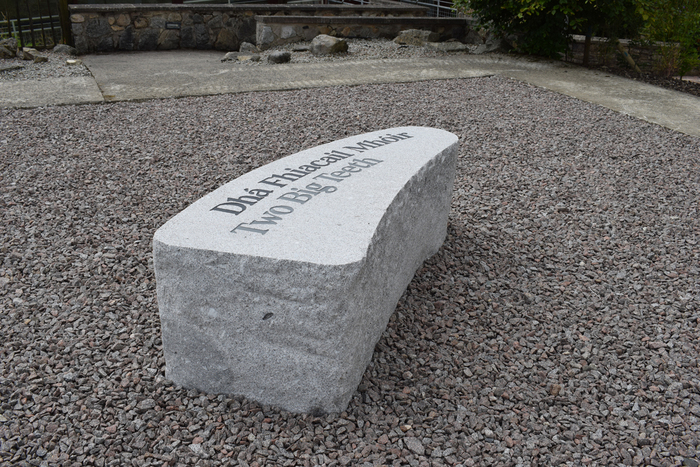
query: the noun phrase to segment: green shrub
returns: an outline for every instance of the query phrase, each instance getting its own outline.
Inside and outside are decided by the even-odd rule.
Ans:
[[[515,36],[515,47],[521,51],[555,58],[568,49],[570,34],[598,35],[616,38],[631,34],[636,34],[642,23],[636,0],[455,0],[454,5],[460,11],[473,13],[480,19],[482,26],[493,28],[505,36]]]
[[[666,75],[677,73],[683,76],[693,69],[700,66],[700,0],[638,0],[638,12],[645,22],[642,32],[647,40],[653,42],[662,42],[660,53],[660,58],[655,65],[657,71]]]

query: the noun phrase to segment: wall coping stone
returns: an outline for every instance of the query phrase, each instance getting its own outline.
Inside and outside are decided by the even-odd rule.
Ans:
[[[394,17],[360,16],[288,16],[258,15],[255,20],[266,24],[295,24],[299,23],[310,24],[364,24],[387,25],[391,24],[414,25],[464,25],[468,22],[463,18],[446,18],[424,17]]]
[[[644,47],[649,47],[678,46],[680,43],[653,42],[649,45],[641,43],[635,44],[633,40],[623,38],[618,40],[623,46]],[[591,36],[591,44],[607,44],[610,40],[609,38],[596,36]],[[577,35],[575,34],[570,36],[572,40],[577,43],[585,43],[586,35]]]
[[[343,12],[379,12],[383,11],[412,12],[419,14],[424,14],[429,10],[425,7],[413,6],[363,6],[329,5],[281,4],[239,4],[235,5],[231,4],[126,4],[84,5],[69,5],[70,14],[83,13],[95,13],[99,14],[110,13],[120,13],[146,11],[169,11],[173,12],[184,11],[228,11],[232,12],[257,11],[263,12],[272,11]]]

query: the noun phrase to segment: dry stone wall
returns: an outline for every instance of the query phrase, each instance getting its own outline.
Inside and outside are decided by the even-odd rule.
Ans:
[[[669,47],[665,44],[657,44],[645,45],[621,38],[620,42],[624,49],[634,60],[641,70],[646,72],[657,71],[663,67],[664,56],[663,49]],[[606,38],[594,37],[591,40],[591,46],[589,56],[589,64],[595,66],[602,66],[615,67],[621,65],[626,66],[625,60],[618,50],[616,45]],[[565,60],[579,65],[583,63],[585,36],[579,35],[572,35],[571,49]],[[700,74],[700,69],[696,69],[690,74]]]
[[[263,49],[288,43],[303,41],[308,41],[319,35],[323,34],[346,38],[356,38],[369,39],[384,38],[393,39],[402,31],[410,29],[419,29],[434,32],[436,40],[442,40],[454,39],[464,41],[469,31],[468,22],[463,18],[383,17],[346,16],[340,17],[280,16],[257,16],[256,44]]]
[[[70,5],[72,31],[76,48],[81,54],[99,52],[144,50],[197,49],[237,50],[241,42],[256,42],[256,16],[338,16],[359,15],[368,17],[413,16],[423,16],[427,10],[421,7],[374,6],[357,8],[340,5],[182,5],[160,4],[113,4],[109,5]]]

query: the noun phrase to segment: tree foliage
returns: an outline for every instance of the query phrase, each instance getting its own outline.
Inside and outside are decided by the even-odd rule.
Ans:
[[[643,35],[650,41],[663,43],[661,62],[658,67],[660,71],[667,73],[678,72],[681,76],[700,65],[700,0],[638,0],[637,10],[644,20]]]
[[[471,11],[478,16],[483,26],[494,28],[504,34],[514,36],[516,48],[524,52],[553,57],[567,50],[570,34],[603,35],[610,37],[620,37],[631,33],[636,34],[643,22],[636,0],[455,0],[454,4],[458,10]]]

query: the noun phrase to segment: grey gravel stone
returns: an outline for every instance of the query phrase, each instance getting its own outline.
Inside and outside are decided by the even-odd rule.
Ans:
[[[15,57],[16,53],[3,46],[0,46],[0,59],[10,59],[14,57]]]
[[[255,45],[248,42],[242,42],[239,48],[240,53],[251,54],[258,54],[260,51]]]
[[[78,53],[77,49],[73,47],[66,44],[57,44],[51,51],[57,54],[61,54],[73,56],[76,56]]]
[[[470,48],[465,44],[459,42],[453,41],[447,42],[427,42],[425,45],[426,48],[436,50],[442,52],[456,53],[457,52],[467,52]]]
[[[11,65],[7,66],[0,66],[0,73],[4,73],[6,72],[22,70],[25,67],[22,65]]]
[[[700,340],[698,217],[700,140],[581,101],[501,77],[342,87],[24,110],[0,110],[0,339],[0,437],[4,465],[365,465],[625,465],[675,466],[698,458],[700,406],[697,344]],[[403,125],[432,126],[460,136],[460,151],[446,242],[417,272],[400,300],[346,411],[329,416],[295,415],[243,399],[185,390],[166,380],[150,250],[154,231],[190,203],[243,173],[285,155],[355,134]],[[425,450],[422,456],[406,446],[408,436],[420,441]],[[158,404],[140,413],[139,404],[148,398]],[[653,349],[648,342],[667,344]]]
[[[271,53],[267,56],[268,62],[276,64],[285,63],[289,62],[291,59],[291,53],[287,51],[275,51]]]
[[[421,456],[425,454],[425,449],[421,441],[414,437],[408,436],[402,439],[404,443],[408,449]]]
[[[240,54],[239,52],[227,52],[221,59],[222,62],[230,61],[234,61],[237,60]]]
[[[91,76],[87,68],[81,63],[76,66],[67,66],[65,54],[51,51],[41,53],[47,58],[47,62],[39,63],[35,63],[31,61],[25,61],[18,58],[3,60],[1,66],[6,67],[14,67],[14,70],[9,70],[0,74],[0,82],[5,81],[39,80],[49,78],[71,77],[78,76]]]
[[[14,38],[6,38],[1,40],[0,41],[0,47],[2,47],[14,55],[17,52],[18,46],[17,40]],[[2,57],[2,58],[6,58],[7,57]]]

